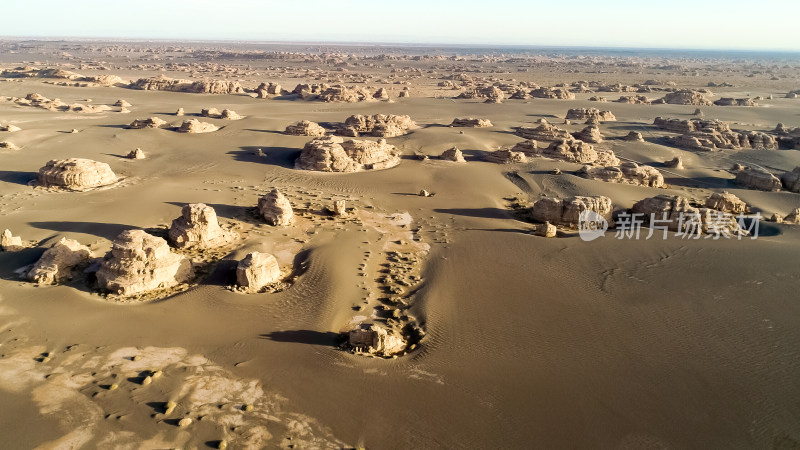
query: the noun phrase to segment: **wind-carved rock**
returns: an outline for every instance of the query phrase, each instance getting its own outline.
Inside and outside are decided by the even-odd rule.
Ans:
[[[602,111],[596,108],[576,108],[572,109],[569,109],[564,119],[573,120],[586,120],[592,117],[600,121],[615,121],[616,117],[609,111]]]
[[[251,252],[245,258],[238,263],[236,273],[237,285],[246,292],[253,293],[259,292],[268,285],[276,282],[280,280],[281,274],[280,268],[276,258],[272,254],[256,252]]]
[[[219,226],[216,213],[213,208],[202,203],[184,205],[182,209],[182,215],[173,221],[168,234],[170,242],[178,248],[200,248],[205,249],[218,247],[226,244],[232,240],[232,234]]]
[[[401,353],[405,351],[408,343],[396,331],[389,329],[377,324],[362,324],[348,333],[348,345],[355,353],[365,353],[383,357],[390,357]]]
[[[557,198],[545,197],[535,202],[530,211],[530,216],[533,221],[541,223],[547,223],[571,227],[577,227],[581,212],[586,211],[592,211],[603,217],[611,224],[612,218],[613,206],[610,198],[603,196],[574,196],[562,200]]]
[[[196,119],[191,119],[183,122],[181,126],[176,129],[177,132],[186,133],[202,133],[213,132],[219,130],[219,127],[210,123],[200,121]]]
[[[13,236],[12,232],[8,229],[5,229],[1,235],[0,233],[0,250],[8,252],[13,252],[21,250],[25,248],[22,241],[21,237],[17,236]]]
[[[388,144],[382,138],[379,142],[364,140],[346,140],[337,136],[327,136],[314,139],[306,144],[301,153],[300,157],[296,160],[295,167],[299,169],[330,172],[354,172],[366,170],[376,170],[394,167],[400,163],[400,155],[394,146]]]
[[[27,277],[29,280],[39,284],[55,284],[71,278],[73,268],[81,264],[89,261],[92,255],[89,248],[72,239],[62,238],[60,241],[44,252],[40,258],[27,273]]]
[[[769,172],[763,169],[755,167],[746,167],[736,173],[735,183],[750,189],[768,191],[777,191],[781,189],[782,185],[781,180]]]
[[[487,119],[468,117],[470,118],[455,118],[449,127],[466,127],[477,128],[492,127],[493,125],[491,121]]]
[[[462,163],[466,162],[466,161],[461,150],[454,146],[454,147],[446,150],[440,155],[440,159],[443,160],[457,162]]]
[[[271,191],[260,198],[258,202],[258,209],[260,214],[266,222],[274,226],[287,226],[293,224],[294,214],[291,204],[287,198],[280,192],[276,189],[272,189]]]
[[[108,164],[86,159],[74,158],[63,160],[52,160],[39,170],[38,177],[38,184],[44,187],[53,187],[76,191],[83,191],[108,185],[118,182],[117,177]]]
[[[653,167],[645,165],[641,166],[633,162],[624,162],[618,166],[598,167],[585,166],[576,172],[577,175],[588,179],[599,180],[607,182],[645,186],[657,188],[664,188],[665,184],[663,176],[658,170]]]
[[[318,123],[304,120],[294,124],[287,126],[284,133],[288,135],[307,136],[318,137],[325,136],[327,132],[326,129],[321,126]]]

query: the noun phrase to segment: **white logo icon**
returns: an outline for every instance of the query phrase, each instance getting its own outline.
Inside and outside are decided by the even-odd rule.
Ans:
[[[594,211],[589,210],[585,210],[580,212],[578,224],[580,238],[585,241],[591,241],[604,236],[604,235],[608,228],[608,223],[606,219]]]

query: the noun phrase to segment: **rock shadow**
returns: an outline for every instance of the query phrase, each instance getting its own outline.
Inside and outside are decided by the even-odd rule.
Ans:
[[[38,177],[38,173],[34,172],[18,171],[14,171],[0,170],[0,181],[8,183],[23,185],[29,185],[30,181],[35,181]]]
[[[294,169],[296,159],[300,156],[301,150],[296,148],[284,147],[272,147],[250,146],[244,146],[237,150],[231,151],[227,153],[233,156],[236,161],[248,162],[253,163],[269,164],[291,169]],[[259,148],[266,155],[261,157],[258,153]]]
[[[260,335],[260,339],[266,339],[278,342],[296,343],[313,345],[328,346],[337,346],[341,340],[341,335],[334,332],[322,332],[311,330],[287,330],[285,331],[276,331]]]
[[[509,211],[505,209],[488,207],[490,208],[473,208],[475,209],[464,208],[434,209],[434,212],[471,217],[483,218],[502,219],[509,219],[513,217]]]

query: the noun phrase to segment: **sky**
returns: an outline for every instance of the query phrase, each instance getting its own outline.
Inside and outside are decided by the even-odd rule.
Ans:
[[[326,42],[350,42],[616,47],[759,50],[779,50],[800,51],[800,34],[796,23],[800,15],[800,0],[765,0],[761,1],[723,0],[580,0],[539,2],[534,0],[404,0],[392,2],[377,0],[309,0],[289,1],[259,0],[134,0],[130,1],[88,0],[2,0],[0,37],[53,37]]]

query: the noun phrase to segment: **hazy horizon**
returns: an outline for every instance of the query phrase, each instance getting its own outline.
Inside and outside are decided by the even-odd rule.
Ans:
[[[577,0],[567,5],[530,5],[520,0],[505,0],[491,4],[496,14],[486,11],[485,5],[447,0],[435,3],[408,0],[402,9],[360,0],[350,0],[339,6],[323,0],[307,0],[300,9],[296,4],[275,1],[233,0],[222,3],[211,0],[177,0],[167,3],[145,0],[138,2],[139,8],[109,6],[98,0],[86,0],[78,7],[53,0],[44,0],[34,3],[13,2],[4,8],[7,19],[0,36],[7,38],[55,39],[227,41],[356,44],[361,43],[423,45],[621,48],[682,50],[767,51],[800,52],[800,41],[790,37],[800,5],[790,0],[774,0],[759,4],[759,10],[769,12],[763,16],[747,13],[748,3],[714,0],[702,3],[678,0],[663,8],[631,0],[616,1],[613,7],[586,0]]]

